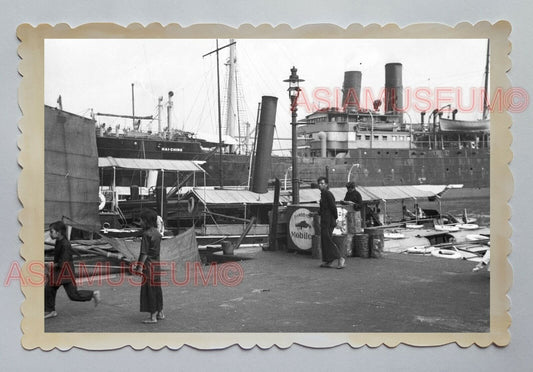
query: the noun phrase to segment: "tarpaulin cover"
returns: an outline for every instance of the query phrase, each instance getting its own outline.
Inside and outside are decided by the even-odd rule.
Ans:
[[[98,159],[98,166],[102,168],[111,167],[127,169],[146,170],[155,170],[191,172],[204,172],[200,165],[206,162],[204,161],[176,160],[152,159],[120,158],[107,157],[102,157]]]
[[[161,243],[160,258],[162,262],[175,262],[178,264],[183,264],[187,262],[199,262],[200,258],[194,228],[191,228],[183,233],[168,239],[163,239]],[[123,238],[118,238],[102,237],[102,239],[111,244],[113,248],[124,255],[126,260],[133,262],[139,258],[141,239]]]
[[[363,201],[371,201],[413,199],[430,198],[443,193],[448,187],[444,185],[431,185],[431,189],[426,186],[428,185],[421,186],[415,185],[413,186],[360,186],[356,187],[357,191],[361,194]],[[320,199],[320,191],[317,189],[300,189],[300,201],[303,203],[316,201]],[[346,193],[346,188],[329,188],[336,200],[343,200]]]
[[[44,224],[45,229],[53,222],[67,217],[66,223],[89,230],[97,230],[100,226],[98,214],[99,194],[99,185],[98,162],[94,121],[89,119],[62,111],[45,105],[44,113],[45,135],[44,171],[45,175],[45,196],[44,205],[45,209]]]
[[[203,204],[249,204],[272,204],[274,197],[274,193],[271,189],[265,193],[256,193],[248,190],[214,189],[199,187],[201,188],[195,188],[191,191]]]
[[[416,185],[414,186],[378,186],[364,187],[360,186],[356,188],[361,194],[363,201],[371,201],[390,200],[430,198],[443,193],[448,187],[444,185]],[[272,204],[274,197],[274,193],[271,189],[264,193],[260,194],[247,190],[217,189],[198,187],[193,189],[192,193],[204,204]],[[304,203],[317,202],[320,198],[320,189],[300,189],[300,203]],[[336,200],[343,200],[346,193],[346,188],[329,188]],[[280,203],[288,203],[292,202],[292,195],[280,195]]]

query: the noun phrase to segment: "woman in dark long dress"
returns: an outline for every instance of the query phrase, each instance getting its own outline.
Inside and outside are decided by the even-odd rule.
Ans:
[[[157,228],[157,212],[150,210],[144,210],[141,214],[141,223],[143,230],[140,253],[136,270],[137,273],[142,273],[143,277],[143,283],[141,287],[140,300],[140,311],[150,313],[150,317],[142,322],[148,324],[155,323],[159,320],[164,319],[162,290],[160,280],[160,245],[162,237]]]
[[[345,260],[342,256],[340,250],[332,239],[332,234],[335,227],[338,216],[334,196],[329,190],[327,177],[319,177],[317,181],[321,194],[319,212],[321,219],[320,228],[321,226],[321,236],[322,258],[323,262],[320,267],[332,267],[333,261],[338,260],[337,268],[341,269],[345,267]]]

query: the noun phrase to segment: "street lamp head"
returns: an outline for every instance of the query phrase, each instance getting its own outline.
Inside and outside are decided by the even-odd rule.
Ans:
[[[304,80],[299,78],[297,74],[297,68],[293,66],[291,69],[291,74],[288,79],[285,79],[284,82],[288,82],[289,84],[288,93],[289,91],[289,98],[293,99],[293,98],[297,96],[299,91],[300,91],[299,84],[301,82],[306,81]]]

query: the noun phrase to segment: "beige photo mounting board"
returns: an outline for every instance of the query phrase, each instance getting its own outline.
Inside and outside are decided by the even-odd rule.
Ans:
[[[181,348],[184,344],[199,349],[221,349],[237,344],[246,349],[256,346],[287,348],[294,344],[318,348],[326,348],[347,343],[353,347],[386,345],[391,348],[401,344],[416,346],[438,346],[456,342],[460,347],[497,345],[504,346],[510,343],[509,291],[512,281],[512,271],[507,259],[511,249],[509,239],[511,235],[509,200],[513,190],[513,180],[508,165],[512,158],[510,129],[511,118],[507,111],[513,102],[505,99],[490,111],[490,274],[481,277],[471,272],[472,264],[462,273],[478,280],[490,280],[489,327],[485,332],[420,332],[415,329],[399,332],[393,327],[390,332],[352,332],[352,324],[358,315],[357,309],[346,313],[346,329],[316,332],[299,329],[297,323],[289,332],[279,331],[276,309],[259,319],[259,313],[244,314],[242,321],[252,323],[250,327],[219,332],[202,315],[205,309],[197,308],[196,313],[180,314],[181,305],[176,305],[176,313],[167,310],[167,318],[152,329],[140,324],[138,288],[132,291],[133,295],[123,304],[109,302],[120,288],[111,288],[98,308],[85,304],[76,304],[71,313],[60,313],[54,321],[86,322],[93,321],[96,330],[108,322],[119,324],[135,319],[129,332],[127,327],[111,332],[103,330],[80,332],[68,327],[63,331],[48,331],[44,318],[44,285],[38,279],[43,277],[45,214],[45,155],[45,74],[46,42],[56,40],[81,41],[86,40],[139,40],[210,39],[214,39],[271,40],[382,40],[477,39],[490,40],[490,99],[500,94],[512,98],[511,86],[506,74],[511,67],[510,23],[501,21],[494,24],[482,22],[476,24],[462,23],[452,27],[440,24],[417,24],[401,28],[395,25],[351,25],[345,29],[331,24],[312,24],[295,28],[285,25],[274,26],[268,25],[243,25],[237,28],[214,24],[202,24],[183,27],[177,24],[163,25],[156,23],[147,25],[133,24],[126,27],[109,23],[87,24],[72,28],[68,24],[30,26],[25,24],[18,27],[21,84],[19,91],[19,103],[23,116],[18,125],[22,133],[19,139],[21,172],[17,191],[24,209],[18,214],[21,225],[20,237],[23,243],[20,253],[26,262],[22,269],[21,288],[26,298],[22,308],[22,346],[27,349],[68,349],[75,347],[92,350],[106,350],[129,346],[138,349]],[[270,283],[263,283],[263,288],[246,288],[246,276],[240,285],[257,298],[239,296],[238,287],[224,300],[213,292],[213,305],[220,317],[216,321],[222,323],[239,311],[239,303],[249,301],[250,306],[266,306],[269,302],[268,295],[276,295],[275,286],[294,286],[294,291],[302,291],[302,284],[295,280],[278,284],[274,272]],[[306,269],[311,280],[320,281],[323,274],[315,259]],[[180,332],[178,327],[164,328],[163,323],[172,324],[172,316],[197,327],[188,327],[188,332]],[[271,331],[254,331],[254,322],[261,324],[268,320],[273,326]],[[282,81],[288,77],[291,66],[287,65],[283,76],[273,83],[283,85],[285,92],[288,85]],[[289,107],[287,96],[280,96],[278,112]],[[191,292],[181,289],[175,296],[192,297]],[[71,61],[66,57],[62,63],[67,70]],[[164,68],[171,68],[180,61],[170,61]],[[395,305],[385,301],[375,308]],[[315,293],[314,302],[320,302],[321,293]],[[304,69],[299,66],[299,74],[306,79]],[[62,105],[67,107],[68,97],[63,96]],[[378,280],[388,280],[384,272]],[[363,71],[374,67],[362,66]],[[227,305],[221,307],[217,299]],[[138,56],[145,58],[141,49]],[[78,86],[80,93],[86,87]],[[109,319],[110,313],[118,318]],[[304,310],[300,317],[307,317]],[[346,274],[342,271],[330,274]],[[208,289],[216,292],[218,287]],[[419,318],[423,320],[421,308]]]

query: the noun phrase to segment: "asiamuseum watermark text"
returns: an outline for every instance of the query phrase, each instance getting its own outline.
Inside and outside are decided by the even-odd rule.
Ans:
[[[376,102],[386,104],[385,110],[392,110],[398,112],[414,111],[419,112],[427,112],[447,106],[451,112],[455,108],[462,113],[474,113],[483,112],[485,106],[492,112],[503,112],[518,113],[523,112],[529,107],[529,93],[523,88],[517,87],[503,88],[499,87],[491,91],[491,97],[487,97],[485,89],[481,87],[464,88],[460,87],[439,87],[435,88],[423,87],[382,88],[378,92],[367,86],[358,91],[353,88],[345,90],[338,87],[319,87],[309,90],[301,87],[296,104],[297,108],[311,113],[324,108],[345,108],[350,105],[368,109],[372,108],[376,109]]]
[[[39,261],[29,261],[24,270],[18,262],[13,262],[4,281],[4,287],[18,282],[22,286],[43,286],[47,283],[59,284],[66,281],[76,281],[79,285],[98,286],[106,285],[111,286],[120,286],[124,285],[141,286],[147,283],[163,287],[174,286],[220,286],[234,287],[240,284],[244,278],[244,271],[241,265],[235,262],[231,262],[220,264],[215,263],[205,266],[199,262],[186,262],[180,265],[173,261],[162,261],[151,263],[150,270],[146,270],[145,265],[135,262],[130,263],[122,262],[117,266],[113,266],[108,262],[99,262],[93,265],[81,262],[75,264],[75,273],[70,265],[63,265],[60,269],[50,270],[50,264]],[[138,264],[142,270],[138,273],[134,270]]]

